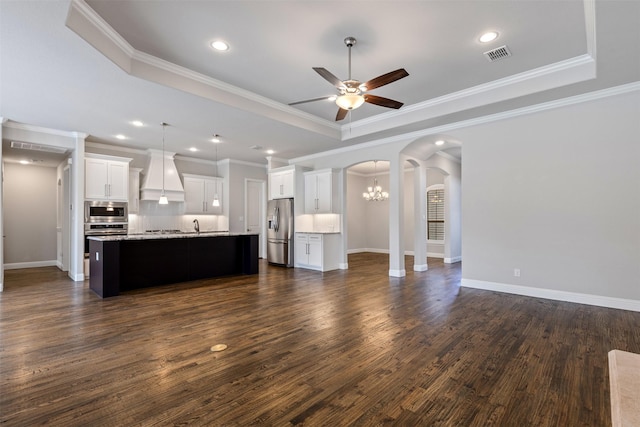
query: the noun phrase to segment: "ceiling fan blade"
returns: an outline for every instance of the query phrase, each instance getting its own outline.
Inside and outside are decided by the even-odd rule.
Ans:
[[[314,70],[321,76],[337,88],[341,88],[345,86],[344,85],[343,82],[330,72],[324,68],[320,67],[313,67],[313,71]]]
[[[335,120],[338,121],[343,120],[347,115],[349,111],[349,110],[344,109],[340,108],[339,109],[337,113],[336,118]]]
[[[405,69],[400,69],[393,71],[377,77],[370,80],[363,84],[367,90],[371,90],[382,86],[398,80],[405,77],[409,75]]]
[[[402,107],[404,103],[390,99],[374,95],[368,94],[364,95],[365,102],[385,107],[390,108],[398,109]]]
[[[327,100],[331,98],[333,96],[326,96],[322,97],[311,99],[290,103],[287,105],[291,106],[305,103],[319,101],[323,100]]]

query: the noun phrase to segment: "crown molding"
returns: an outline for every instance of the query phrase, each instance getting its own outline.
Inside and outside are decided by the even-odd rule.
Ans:
[[[40,133],[76,139],[84,139],[88,137],[88,134],[80,132],[74,131],[66,131],[26,124],[4,119],[5,120],[2,124],[3,128],[14,129],[24,131]]]
[[[148,154],[147,149],[138,149],[129,147],[114,145],[91,141],[85,141],[85,147],[115,151],[139,155],[144,155]]]
[[[289,106],[226,83],[146,53],[136,50],[83,0],[71,0],[66,22],[67,26],[129,75],[137,77],[250,112],[336,139],[340,138],[340,126],[334,123]]]
[[[640,91],[640,81],[639,81],[570,97],[499,113],[425,129],[395,136],[330,150],[324,152],[296,158],[290,160],[290,164],[302,163],[329,156],[336,156],[346,153],[404,141],[409,143],[423,137],[449,132],[468,127],[512,118],[582,103],[633,92]]]
[[[349,125],[344,125],[342,129],[342,141],[347,140],[385,130],[458,112],[488,104],[502,101],[595,78],[595,60],[588,53],[579,56],[473,87],[405,107],[399,110],[384,113],[354,122]]]

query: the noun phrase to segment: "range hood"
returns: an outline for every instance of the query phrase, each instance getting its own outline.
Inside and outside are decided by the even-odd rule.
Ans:
[[[174,162],[175,153],[164,152],[164,169],[163,166],[163,150],[148,149],[149,160],[146,168],[144,171],[144,176],[141,188],[140,200],[151,200],[158,201],[162,193],[163,185],[163,172],[164,174],[164,193],[170,202],[184,202],[184,189]]]

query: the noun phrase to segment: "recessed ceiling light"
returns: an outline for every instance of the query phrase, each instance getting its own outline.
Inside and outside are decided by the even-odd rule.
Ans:
[[[444,144],[446,142],[443,140],[437,140],[439,141],[435,141],[435,145],[440,146]]]
[[[29,160],[20,160],[19,163],[23,165],[27,165],[31,163]]]
[[[267,149],[269,150],[266,150],[266,153],[271,155],[272,154],[276,153],[275,152],[275,151],[271,149]]]
[[[486,43],[490,42],[494,40],[499,36],[498,32],[492,31],[488,32],[487,32],[480,36],[479,41],[482,43]]]
[[[121,134],[119,134],[115,136],[117,139],[122,140],[126,139],[126,136]]]
[[[219,51],[226,51],[229,49],[229,45],[225,42],[221,40],[216,40],[212,42],[211,43],[211,47],[216,50]]]
[[[189,147],[189,151],[193,152],[197,152],[199,150],[195,147],[191,147],[190,149]]]
[[[221,142],[220,137],[220,136],[221,135],[215,134],[211,140],[211,142],[215,143],[219,143]]]
[[[131,122],[132,125],[137,127],[141,127],[144,126],[144,123],[138,120],[135,120]]]

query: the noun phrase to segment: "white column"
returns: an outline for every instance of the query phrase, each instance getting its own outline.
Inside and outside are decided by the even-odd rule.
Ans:
[[[71,238],[71,252],[69,270],[68,276],[75,281],[84,281],[84,216],[83,211],[84,207],[85,177],[84,159],[85,151],[85,139],[88,134],[79,133],[75,133],[75,148],[72,154],[71,177],[71,193],[70,197],[72,205]]]
[[[389,261],[389,276],[396,277],[404,277],[406,273],[404,259],[404,229],[403,225],[404,211],[404,168],[405,156],[399,153],[398,157],[390,159],[389,191]]]
[[[341,259],[338,265],[340,269],[348,269],[348,253],[347,255],[348,247],[347,243],[348,241],[348,226],[347,228],[348,221],[346,213],[347,211],[347,168],[343,168],[340,174],[340,184],[338,188],[340,189],[340,207],[341,205],[340,214],[341,212],[340,219],[341,234],[340,239],[341,245],[340,249],[341,253]]]
[[[3,255],[4,247],[4,237],[0,242],[0,292],[4,291],[3,290],[4,280],[4,253]],[[3,212],[4,208],[3,203],[3,186],[1,181],[0,184],[0,236],[4,236],[3,223]],[[0,141],[2,141],[3,133],[3,125],[6,121],[6,119],[0,116]],[[0,165],[4,164],[3,163],[2,152],[2,148],[0,145]]]
[[[426,167],[422,164],[415,167],[413,175],[414,183],[414,271],[424,271],[428,270],[427,257],[426,222]]]

